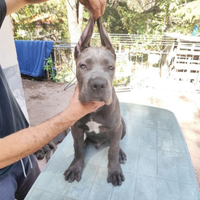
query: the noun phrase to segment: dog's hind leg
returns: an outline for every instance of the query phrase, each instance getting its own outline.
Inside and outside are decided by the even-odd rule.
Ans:
[[[122,129],[122,135],[121,139],[123,139],[126,133],[126,125],[123,118],[121,116]]]
[[[46,157],[45,155],[46,159],[46,162],[48,162],[51,156],[51,150],[50,150],[46,152]]]
[[[127,160],[127,156],[126,155],[121,148],[119,151],[119,161],[120,165],[121,163],[125,164]],[[123,139],[126,133],[126,125],[123,118],[121,116],[122,130],[122,135],[121,139]]]
[[[46,160],[46,162],[48,162],[50,158],[51,154],[51,149],[48,143],[47,145],[46,145],[43,147],[44,149]]]
[[[55,151],[57,148],[57,147],[53,141],[52,141],[48,143],[49,147],[53,150],[54,153]]]
[[[105,141],[101,142],[95,142],[91,139],[88,137],[84,140],[84,144],[85,150],[86,150],[90,142],[91,143],[95,143],[95,147],[96,149],[100,148]]]
[[[122,163],[125,164],[127,160],[127,156],[126,155],[120,147],[119,154],[119,163],[122,164]]]
[[[89,144],[90,143],[94,143],[89,137],[85,137],[87,138],[84,140],[84,146],[85,150],[86,150]]]

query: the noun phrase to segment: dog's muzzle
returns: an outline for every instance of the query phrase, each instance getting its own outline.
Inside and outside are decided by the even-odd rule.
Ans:
[[[106,79],[102,77],[98,77],[94,78],[90,78],[85,86],[81,90],[80,88],[79,99],[82,103],[87,103],[93,101],[101,101],[105,102],[106,105],[108,105],[112,103],[112,86],[109,86],[107,79]]]

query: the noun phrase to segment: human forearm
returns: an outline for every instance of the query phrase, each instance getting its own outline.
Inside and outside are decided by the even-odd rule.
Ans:
[[[75,123],[75,120],[67,118],[70,116],[70,110],[67,109],[55,117],[49,120],[48,120],[41,124],[34,127],[27,128],[12,134],[2,139],[0,139],[0,168],[2,168],[15,162],[27,156],[41,148],[49,142],[60,133],[64,130],[68,128],[74,123]]]

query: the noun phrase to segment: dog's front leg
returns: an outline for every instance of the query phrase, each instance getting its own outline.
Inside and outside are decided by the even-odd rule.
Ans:
[[[111,131],[110,134],[110,148],[108,154],[108,177],[107,179],[108,183],[111,183],[115,186],[120,185],[123,183],[121,182],[125,180],[119,161],[120,144],[122,129],[121,125],[120,127],[116,128],[116,129]]]
[[[74,147],[75,155],[73,160],[68,169],[64,172],[65,180],[68,180],[69,182],[73,182],[74,180],[79,181],[81,180],[81,177],[84,164],[85,149],[84,146],[84,130],[77,127],[76,123],[71,129],[74,140]]]

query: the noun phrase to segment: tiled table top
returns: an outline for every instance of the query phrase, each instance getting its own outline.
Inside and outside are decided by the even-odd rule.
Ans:
[[[121,166],[125,176],[125,180],[122,185],[115,187],[107,183],[107,158],[109,145],[105,144],[98,150],[91,144],[86,152],[85,165],[83,172],[81,181],[77,182],[69,183],[64,180],[63,174],[70,164],[74,156],[73,139],[70,132],[54,154],[31,189],[25,200],[120,200],[124,199],[129,200],[198,200],[200,199],[195,176],[188,149],[180,127],[173,113],[167,110],[152,107],[126,103],[121,103],[121,111],[127,126],[127,133],[120,145],[127,156],[127,162]]]

